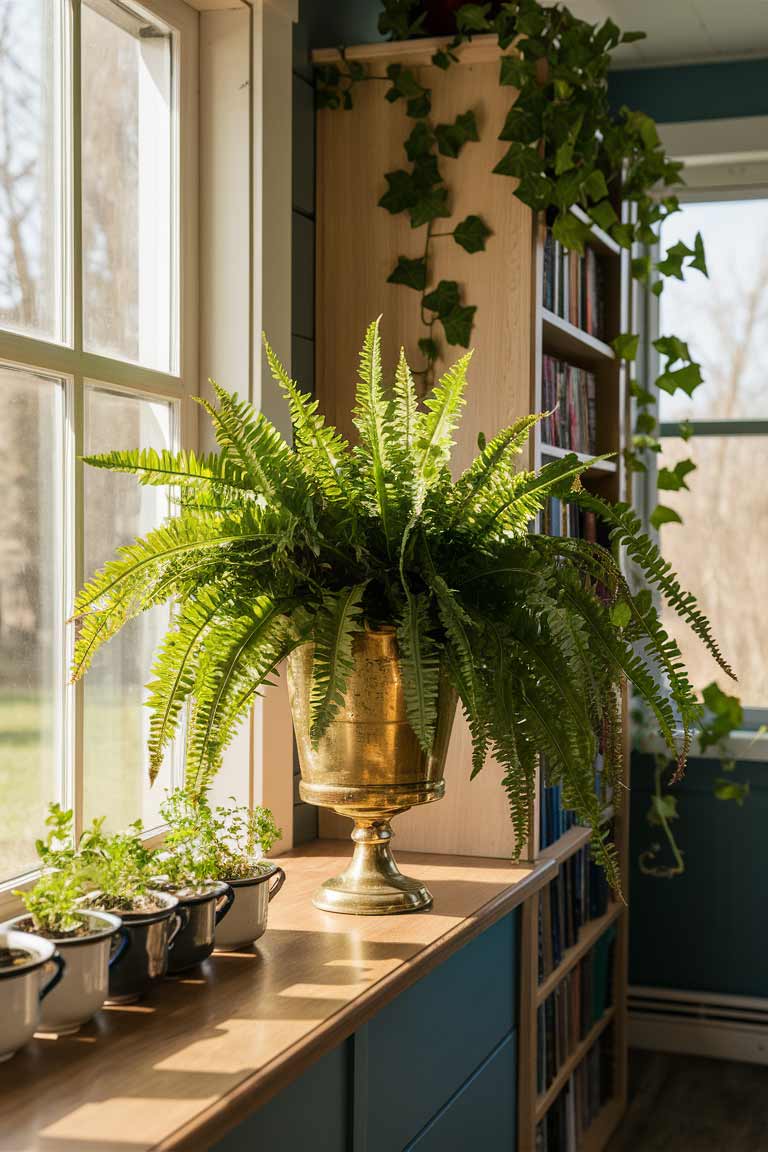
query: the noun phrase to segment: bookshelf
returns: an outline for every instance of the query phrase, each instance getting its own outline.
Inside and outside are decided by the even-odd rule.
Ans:
[[[493,38],[478,36],[457,51],[461,61],[445,73],[429,64],[436,44],[429,40],[350,47],[345,55],[381,70],[394,61],[415,69],[431,89],[434,121],[447,123],[471,106],[483,127],[480,140],[467,146],[457,159],[441,160],[450,182],[452,215],[445,227],[478,212],[493,230],[484,253],[471,255],[447,241],[435,246],[430,280],[455,279],[466,289],[466,302],[477,306],[472,341],[477,350],[454,460],[457,472],[473,458],[479,431],[488,436],[530,411],[542,411],[543,357],[550,357],[587,373],[587,419],[580,424],[589,426],[589,388],[593,395],[591,435],[596,453],[579,450],[578,455],[613,454],[584,473],[584,485],[614,501],[623,496],[626,480],[622,457],[626,424],[626,374],[609,343],[627,325],[627,256],[607,234],[592,226],[589,234],[590,267],[600,269],[603,303],[597,325],[594,310],[581,309],[591,331],[544,302],[544,255],[546,224],[512,195],[509,182],[491,173],[507,146],[496,138],[509,106],[511,89],[498,86],[499,49]],[[419,363],[418,339],[424,335],[414,293],[386,282],[397,254],[418,255],[424,239],[403,216],[391,216],[376,205],[385,188],[384,173],[404,166],[403,142],[410,128],[403,105],[385,102],[379,84],[363,84],[356,89],[354,110],[342,114],[320,110],[317,123],[316,395],[326,416],[347,436],[355,436],[351,420],[355,366],[362,332],[371,318],[383,313],[383,350],[390,364],[403,344],[412,363]],[[625,906],[615,903],[585,925],[542,984],[538,976],[538,895],[520,905],[517,1152],[537,1152],[536,1126],[557,1108],[571,1077],[585,1078],[597,1044],[610,1052],[612,1091],[575,1144],[556,1152],[601,1152],[623,1112],[626,1098],[626,997],[627,919]],[[473,782],[469,782],[470,735],[458,714],[449,749],[444,800],[396,817],[396,849],[507,859],[515,847],[500,788],[501,770],[491,759]],[[615,932],[612,1003],[569,1053],[544,1093],[537,1091],[537,1014],[542,1002],[572,975],[606,932]],[[572,826],[546,847],[540,841],[542,782],[538,781],[530,842],[523,847],[523,860],[555,860],[559,876],[589,841],[588,830]],[[565,455],[570,448],[546,441],[539,423],[522,466],[534,467]],[[626,889],[627,823],[623,807],[606,799],[605,820],[612,820]],[[320,837],[347,837],[349,822],[323,809],[320,815]],[[461,351],[446,347],[437,372],[443,371]],[[313,55],[317,64],[339,59],[330,49]]]
[[[524,908],[521,967],[521,1058],[519,1064],[518,1152],[602,1152],[626,1108],[626,1024],[628,921],[626,906],[612,898],[603,913],[581,924],[575,941],[563,950],[554,968],[540,979],[540,900],[537,895]],[[619,246],[596,226],[590,227],[591,266],[599,268],[604,299],[601,337],[590,333],[545,304],[554,304],[552,285],[545,287],[545,258],[548,277],[552,275],[552,252],[545,257],[547,221],[539,217],[533,220],[533,303],[531,408],[540,411],[544,408],[543,385],[546,356],[593,374],[595,420],[593,454],[615,453],[610,460],[597,462],[583,477],[584,486],[613,501],[624,498],[626,479],[622,458],[627,424],[625,370],[610,346],[611,339],[628,326],[628,259]],[[560,1064],[544,1093],[537,1082],[537,1060],[541,1059],[542,1006],[564,988],[584,959],[614,932],[610,1004]],[[532,857],[555,859],[560,877],[568,861],[588,846],[589,830],[575,826],[544,847],[540,841],[543,780],[538,781]],[[579,1133],[578,1106],[564,1100],[566,1092],[578,1097],[586,1077],[597,1074],[594,1065],[609,1069],[609,1090],[593,1107]],[[628,846],[628,814],[622,804],[607,804],[603,820],[612,820],[626,895]],[[568,448],[546,443],[546,430],[538,425],[534,445],[534,465],[539,466],[568,453]],[[558,1108],[567,1114],[559,1128]],[[579,208],[573,213],[589,223]],[[625,748],[626,771],[630,761]]]

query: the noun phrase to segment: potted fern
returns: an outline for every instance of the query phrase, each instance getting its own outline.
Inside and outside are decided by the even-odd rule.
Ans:
[[[42,1004],[38,1030],[59,1035],[74,1033],[98,1011],[108,996],[109,969],[120,959],[128,942],[127,933],[122,931],[120,918],[109,912],[83,908],[81,901],[87,888],[82,859],[73,845],[73,812],[53,803],[46,818],[47,834],[36,846],[42,869],[40,877],[30,890],[16,892],[27,912],[2,925],[2,929],[28,933],[51,941],[64,962],[63,978]]]
[[[593,851],[617,887],[616,854],[603,827],[593,770],[599,734],[604,753],[604,778],[617,785],[622,772],[619,693],[626,680],[654,714],[663,738],[683,767],[699,707],[676,646],[663,629],[649,591],[633,594],[613,554],[591,542],[530,532],[529,526],[550,496],[576,503],[604,521],[612,539],[730,673],[694,599],[682,590],[629,506],[611,505],[580,487],[579,478],[589,465],[571,454],[530,473],[514,467],[538,416],[525,417],[481,447],[472,465],[455,481],[448,470],[453,436],[461,415],[470,356],[465,356],[440,379],[420,412],[408,365],[401,354],[391,387],[383,382],[378,321],[365,335],[354,416],[360,442],[351,448],[289,377],[267,345],[269,363],[290,405],[295,452],[263,415],[217,386],[218,408],[204,401],[221,450],[217,455],[120,450],[86,460],[92,466],[135,474],[142,484],[174,486],[179,492],[179,515],[127,548],[87,583],[75,601],[80,624],[73,675],[83,675],[98,647],[138,613],[170,598],[179,602],[175,620],[157,655],[151,689],[150,762],[154,774],[188,704],[186,785],[192,797],[203,793],[251,700],[287,656],[305,797],[354,816],[355,857],[351,871],[322,888],[317,902],[337,910],[369,913],[425,906],[430,894],[398,872],[389,851],[390,817],[411,804],[440,798],[443,763],[457,696],[468,719],[474,743],[472,773],[479,771],[490,750],[500,762],[518,846],[526,841],[538,754],[542,753],[567,805],[593,828]]]

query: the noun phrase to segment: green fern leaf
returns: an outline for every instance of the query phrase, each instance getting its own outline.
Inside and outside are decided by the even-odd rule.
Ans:
[[[466,374],[472,355],[471,350],[458,360],[440,379],[438,383],[428,395],[425,402],[426,411],[420,414],[417,421],[414,451],[415,455],[416,503],[415,510],[418,515],[427,491],[431,488],[447,466],[454,442],[453,435],[465,402]]]
[[[429,753],[433,743],[436,725],[440,679],[440,652],[432,635],[427,596],[408,594],[397,632],[404,697],[408,718],[423,750]]]
[[[522,417],[490,441],[460,477],[453,490],[454,504],[451,521],[455,523],[467,505],[492,482],[497,472],[512,467],[511,457],[519,455],[529,440],[530,431],[547,413]]]
[[[366,584],[359,584],[325,596],[322,609],[315,618],[312,678],[310,697],[311,715],[310,736],[315,748],[344,702],[348,679],[353,669],[353,635],[361,629],[361,599]]]

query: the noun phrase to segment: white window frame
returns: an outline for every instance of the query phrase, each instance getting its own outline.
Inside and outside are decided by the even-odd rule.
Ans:
[[[290,371],[291,325],[292,25],[298,18],[298,0],[140,0],[141,6],[178,32],[180,137],[178,142],[179,204],[180,365],[178,374],[158,372],[82,351],[82,316],[76,347],[66,347],[0,330],[0,360],[65,378],[75,406],[77,428],[68,448],[74,477],[71,507],[77,509],[74,528],[76,557],[65,594],[69,603],[82,577],[82,463],[84,381],[178,402],[180,444],[194,448],[211,446],[207,429],[199,423],[194,396],[207,393],[209,378],[215,378],[265,412],[287,438],[291,428],[283,398],[268,372],[261,350],[260,332],[265,331]],[[293,734],[284,675],[258,702],[227,754],[224,769],[246,778],[248,803],[269,805],[284,833],[271,854],[289,851],[293,842]],[[79,725],[68,793],[62,798],[75,804],[79,826],[82,819],[82,685],[74,688],[73,718]],[[0,876],[0,919],[16,911],[19,903],[10,891],[34,880],[34,873],[5,883]],[[75,132],[79,121],[79,58],[68,81]],[[78,238],[80,204],[72,204],[74,231]],[[67,253],[72,275],[81,278],[81,270]],[[73,51],[79,51],[76,18],[73,22]],[[70,0],[77,10],[82,0]]]
[[[683,175],[687,184],[674,191],[682,203],[698,203],[732,199],[768,198],[768,116],[659,125],[660,138],[668,153],[685,164]],[[755,734],[764,725],[768,724],[768,700],[763,707],[745,707],[743,729],[733,733],[723,745],[724,752],[740,760],[761,761],[768,759],[768,734]],[[765,435],[768,446],[768,419],[705,420],[690,420],[694,437],[711,436]],[[646,378],[652,382],[658,374],[659,358],[651,343],[660,334],[659,301],[646,290],[641,303],[641,315],[646,318],[642,357],[647,365]],[[655,457],[642,479],[637,494],[646,518],[657,502]],[[659,438],[679,436],[679,421],[659,421]]]

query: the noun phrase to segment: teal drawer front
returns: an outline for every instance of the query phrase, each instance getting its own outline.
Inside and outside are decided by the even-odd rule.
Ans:
[[[366,1152],[400,1152],[423,1130],[516,1026],[518,921],[516,911],[503,919],[401,995],[370,1021],[367,1028],[366,1117]],[[514,1080],[508,1090],[514,1093]]]
[[[296,1152],[305,1148],[314,1152],[348,1152],[348,1124],[350,1112],[349,1077],[350,1064],[350,1043],[344,1043],[320,1059],[298,1079],[213,1146],[212,1152]]]
[[[514,1152],[516,1145],[516,1095],[517,1033],[512,1033],[501,1045],[456,1096],[417,1137],[407,1148],[406,1152],[506,1152]]]

